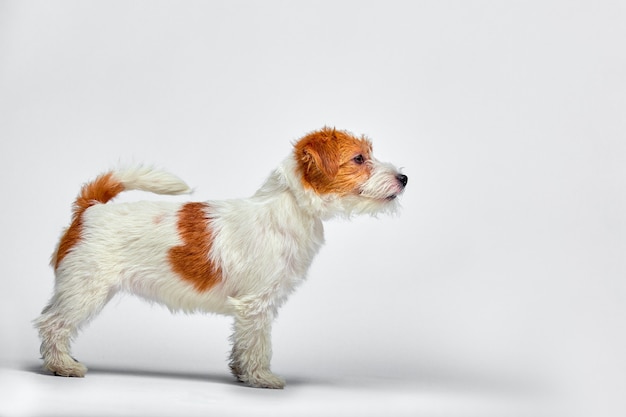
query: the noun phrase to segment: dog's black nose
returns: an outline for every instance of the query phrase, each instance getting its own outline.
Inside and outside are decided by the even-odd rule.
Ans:
[[[402,174],[398,174],[397,176],[396,174],[396,178],[402,185],[404,187],[406,186],[408,182],[408,178],[406,175]]]

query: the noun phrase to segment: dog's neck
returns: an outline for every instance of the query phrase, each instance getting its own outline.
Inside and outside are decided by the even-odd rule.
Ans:
[[[317,220],[326,220],[339,215],[343,215],[344,209],[340,203],[339,199],[332,195],[322,196],[318,195],[312,188],[307,188],[302,182],[300,173],[297,170],[296,163],[292,155],[290,156],[281,163],[276,170],[272,172],[265,182],[254,195],[252,199],[261,199],[267,202],[281,197],[286,197],[292,200],[299,209],[302,215],[308,216]]]

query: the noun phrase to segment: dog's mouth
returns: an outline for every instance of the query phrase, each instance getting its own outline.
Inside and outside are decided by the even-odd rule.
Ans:
[[[399,193],[395,193],[385,196],[381,196],[369,195],[361,191],[360,193],[359,191],[359,196],[374,200],[381,202],[390,202],[395,200],[399,195]]]
[[[379,185],[373,189],[366,187],[361,188],[358,192],[359,196],[382,202],[390,202],[395,200],[404,192],[408,178],[403,175],[399,174],[395,177],[397,181],[387,181]]]

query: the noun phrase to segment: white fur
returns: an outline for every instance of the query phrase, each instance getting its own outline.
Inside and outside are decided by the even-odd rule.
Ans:
[[[152,192],[158,194],[167,194],[172,195],[189,193],[191,190],[188,185],[179,178],[172,174],[159,170],[153,168],[139,165],[141,166],[122,167],[115,171],[115,176],[124,186],[126,190],[140,190]]]
[[[55,294],[36,322],[42,339],[42,352],[45,368],[59,375],[83,377],[87,368],[70,357],[70,341],[77,333],[80,327],[99,312],[115,293],[123,291],[163,304],[171,310],[213,312],[235,316],[230,367],[239,380],[256,387],[282,388],[285,382],[270,371],[271,346],[270,335],[272,321],[287,297],[305,277],[312,260],[324,241],[322,219],[355,213],[393,211],[397,205],[396,201],[384,200],[387,195],[401,193],[403,186],[398,186],[398,171],[390,165],[373,161],[371,178],[361,186],[361,194],[342,198],[335,195],[320,195],[302,185],[294,157],[290,156],[270,176],[261,188],[250,198],[224,201],[209,201],[207,214],[211,219],[212,249],[208,256],[222,271],[222,280],[208,291],[202,293],[176,275],[168,261],[168,250],[182,243],[177,231],[177,213],[183,204],[167,202],[141,202],[114,204],[94,204],[83,213],[83,237],[56,269]],[[171,174],[142,167],[122,170],[112,174],[128,189],[141,189],[163,194],[176,194],[189,191],[187,185]]]

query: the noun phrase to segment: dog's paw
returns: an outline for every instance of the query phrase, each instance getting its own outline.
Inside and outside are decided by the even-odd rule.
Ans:
[[[285,380],[269,371],[264,371],[256,372],[252,374],[248,375],[244,374],[242,375],[238,375],[238,380],[252,387],[256,388],[279,389],[283,389],[285,386]]]
[[[87,367],[81,363],[75,360],[70,358],[72,360],[61,361],[53,363],[46,363],[44,367],[55,375],[57,376],[70,377],[84,377],[87,371]]]

